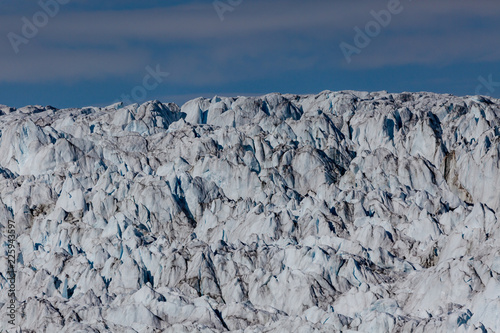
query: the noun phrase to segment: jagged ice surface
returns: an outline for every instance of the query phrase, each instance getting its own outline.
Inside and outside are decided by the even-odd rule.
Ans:
[[[59,110],[37,106],[15,109],[0,105],[0,216],[4,256],[0,257],[0,312],[5,315],[8,302],[6,227],[8,219],[16,222],[18,247],[17,275],[18,325],[25,332],[343,332],[500,332],[500,191],[500,101],[481,97],[456,97],[449,95],[346,91],[303,96],[272,94],[260,97],[195,99],[180,107],[155,101],[139,105]],[[2,319],[0,329],[10,328]]]

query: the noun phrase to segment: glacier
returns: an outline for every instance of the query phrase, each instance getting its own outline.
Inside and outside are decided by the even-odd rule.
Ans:
[[[0,259],[0,313],[4,319],[7,312],[7,221],[15,222],[17,235],[16,328],[28,332],[500,332],[500,184],[500,100],[482,96],[458,96],[429,93],[326,91],[316,95],[269,94],[264,96],[197,98],[182,105],[152,101],[141,104],[59,109],[49,106],[29,106],[17,109],[0,105],[0,214],[3,254]],[[0,330],[13,329],[5,320],[0,321]]]

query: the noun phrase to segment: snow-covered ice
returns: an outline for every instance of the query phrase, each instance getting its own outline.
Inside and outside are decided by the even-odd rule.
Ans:
[[[117,104],[104,108],[61,109],[33,106],[16,109],[0,105],[0,217],[4,245],[8,219],[16,223],[18,247],[17,275],[18,325],[25,332],[447,332],[500,332],[500,161],[500,100],[477,96],[465,97],[429,93],[345,92],[323,92],[317,95],[283,95],[274,93],[259,97],[196,99],[181,106],[156,101],[126,106]],[[0,313],[5,316],[7,304],[7,246],[1,246],[4,254],[0,259]],[[9,329],[8,322],[1,320],[0,329]]]

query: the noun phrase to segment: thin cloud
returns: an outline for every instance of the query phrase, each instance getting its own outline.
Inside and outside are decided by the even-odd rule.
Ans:
[[[496,22],[500,9],[496,2],[484,0],[475,1],[455,0],[432,1],[428,0],[415,1],[401,0],[404,9],[360,55],[355,55],[352,65],[347,66],[338,45],[342,41],[353,43],[354,26],[362,27],[372,18],[369,11],[386,9],[388,1],[290,1],[279,0],[275,1],[245,1],[231,12],[225,12],[225,20],[221,22],[211,3],[133,10],[81,11],[70,6],[50,21],[28,45],[21,45],[21,54],[15,55],[7,39],[0,40],[0,82],[34,82],[49,80],[74,80],[107,77],[116,77],[139,72],[148,64],[159,63],[174,74],[171,82],[201,84],[231,82],[241,77],[250,78],[264,77],[270,72],[282,72],[311,68],[326,68],[361,69],[412,64],[432,64],[454,61],[499,61],[500,48],[496,42],[498,27]],[[0,16],[0,36],[12,31],[20,33],[22,22],[17,15]],[[475,22],[489,22],[495,29],[476,28]],[[456,30],[449,30],[450,25],[457,26]]]
[[[126,52],[120,51],[76,50],[55,50],[43,50],[36,54],[30,53],[15,56],[5,57],[0,63],[0,82],[14,82],[37,83],[56,79],[59,80],[72,81],[84,79],[89,79],[104,78],[110,76],[123,76],[145,68],[141,65],[149,57],[144,52],[138,51],[130,51]]]

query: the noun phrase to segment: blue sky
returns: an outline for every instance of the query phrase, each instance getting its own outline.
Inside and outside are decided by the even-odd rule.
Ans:
[[[216,3],[228,9],[223,13],[216,11],[213,1],[143,1],[41,0],[52,8],[55,1],[59,1],[57,15],[48,16],[37,0],[0,0],[0,104],[16,107],[34,104],[62,107],[105,106],[129,95],[129,100],[140,102],[153,99],[181,104],[194,97],[257,95],[273,92],[305,94],[318,93],[324,90],[345,90],[430,91],[463,95],[482,94],[500,98],[500,43],[498,39],[500,28],[500,2],[488,0],[402,0],[372,1],[222,0]],[[158,68],[170,74],[156,83],[149,77],[149,88],[145,89],[144,80],[148,73],[147,68]],[[348,63],[341,47],[342,43],[358,48]],[[368,34],[369,45],[356,44],[356,26],[364,34]],[[377,22],[373,13],[390,13],[381,24]],[[26,22],[35,24],[36,32],[28,31]]]

